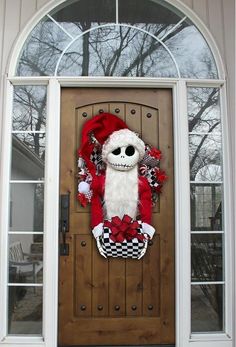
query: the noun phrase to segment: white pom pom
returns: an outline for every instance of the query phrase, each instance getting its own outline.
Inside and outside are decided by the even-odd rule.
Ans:
[[[78,166],[79,168],[83,168],[84,166],[84,160],[80,157],[79,156],[78,162]]]
[[[78,187],[79,193],[85,194],[89,193],[90,189],[90,185],[86,182],[83,181],[79,183]]]

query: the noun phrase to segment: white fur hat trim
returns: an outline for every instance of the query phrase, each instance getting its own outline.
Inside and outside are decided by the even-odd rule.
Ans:
[[[138,151],[139,153],[139,160],[143,160],[142,159],[145,153],[145,146],[144,142],[140,139],[136,133],[128,129],[123,129],[116,131],[111,134],[103,145],[102,152],[102,156],[104,161],[107,157],[108,153],[109,153],[116,149],[116,148],[130,145],[134,146]]]

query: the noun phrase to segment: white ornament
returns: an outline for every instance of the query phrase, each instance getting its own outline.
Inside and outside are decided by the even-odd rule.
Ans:
[[[78,188],[79,193],[85,194],[89,193],[90,189],[90,185],[86,182],[83,181],[79,183]]]

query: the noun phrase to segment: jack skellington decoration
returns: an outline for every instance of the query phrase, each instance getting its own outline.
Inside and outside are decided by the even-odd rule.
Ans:
[[[161,157],[161,152],[144,144],[137,134],[128,129],[126,123],[119,118],[109,113],[102,113],[86,122],[83,128],[81,146],[78,152],[79,157],[78,162],[79,176],[78,199],[83,207],[91,202],[91,220],[92,232],[96,240],[98,249],[101,255],[105,257],[128,257],[140,259],[146,252],[149,239],[153,237],[155,230],[151,225],[151,218],[152,206],[156,201],[166,176],[164,172],[160,170],[159,165]]]

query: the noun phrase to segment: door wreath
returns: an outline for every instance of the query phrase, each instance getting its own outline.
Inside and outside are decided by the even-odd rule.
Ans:
[[[138,134],[128,129],[126,123],[116,116],[109,113],[102,113],[87,121],[83,127],[81,145],[78,151],[78,192],[77,197],[80,203],[84,207],[91,203],[91,220],[92,232],[96,240],[99,252],[104,257],[142,258],[146,252],[149,240],[153,237],[155,230],[151,224],[152,206],[156,203],[163,184],[167,177],[164,171],[160,170],[161,151],[144,143]]]

